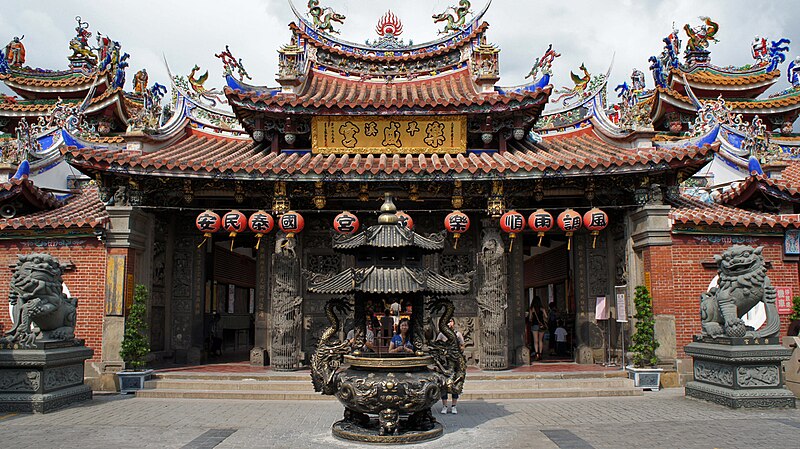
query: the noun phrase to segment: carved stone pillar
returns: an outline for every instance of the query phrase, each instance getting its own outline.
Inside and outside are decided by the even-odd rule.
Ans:
[[[507,369],[509,364],[508,353],[509,346],[508,341],[506,311],[508,305],[507,282],[507,264],[504,244],[496,220],[484,219],[481,241],[481,248],[477,255],[476,298],[478,306],[478,314],[480,334],[480,342],[479,361],[481,369],[492,370]]]
[[[302,319],[302,299],[300,281],[300,260],[298,256],[299,252],[296,246],[299,235],[292,239],[287,239],[285,233],[279,232],[276,237],[274,253],[272,255],[272,261],[271,312],[272,332],[270,344],[270,362],[273,369],[287,371],[299,369],[301,360]]]
[[[270,259],[271,237],[265,236],[262,241],[256,255],[257,262],[256,289],[255,295],[256,301],[255,307],[254,340],[254,347],[251,352],[251,356],[250,361],[252,365],[263,366],[268,364],[267,358],[265,354],[269,345],[270,338],[268,293],[270,288],[269,279]]]

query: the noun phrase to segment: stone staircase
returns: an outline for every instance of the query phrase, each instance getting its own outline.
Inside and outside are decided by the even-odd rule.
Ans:
[[[156,372],[154,378],[145,384],[145,389],[137,392],[137,397],[150,398],[233,399],[260,400],[334,400],[333,396],[323,396],[313,391],[309,371],[286,373],[269,372],[259,373],[176,372]],[[634,387],[623,371],[571,372],[483,372],[468,372],[462,399],[469,400],[590,397],[629,396],[641,395],[642,391]]]

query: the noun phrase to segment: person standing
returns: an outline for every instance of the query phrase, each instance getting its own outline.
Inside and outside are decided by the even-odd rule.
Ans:
[[[542,355],[544,335],[547,330],[547,317],[546,312],[542,309],[539,296],[535,296],[532,305],[530,313],[531,319],[531,327],[534,351],[534,360],[542,360]]]
[[[563,326],[563,321],[559,321],[558,326],[554,331],[555,340],[556,344],[557,355],[562,356],[566,355],[567,343],[567,338],[568,332]]]
[[[548,344],[550,355],[556,355],[556,350],[557,342],[555,332],[559,321],[558,317],[558,313],[555,302],[550,302],[548,307],[547,316],[547,328],[549,332],[549,344]]]
[[[449,413],[453,414],[457,414],[457,403],[459,396],[458,394],[452,394],[451,407],[448,409],[447,403],[448,393],[446,389],[442,393],[442,406],[441,413],[445,414]],[[462,333],[455,329],[455,322],[452,317],[448,322],[448,326],[455,334],[459,345],[459,349],[462,354],[465,348],[465,342]],[[435,340],[444,342],[448,341],[448,337],[442,332],[440,332]]]

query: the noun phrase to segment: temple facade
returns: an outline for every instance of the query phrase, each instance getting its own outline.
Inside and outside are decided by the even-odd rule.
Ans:
[[[683,348],[700,329],[699,299],[717,273],[713,257],[732,244],[761,246],[782,300],[798,291],[800,172],[794,123],[800,106],[800,83],[793,65],[787,69],[792,87],[772,97],[757,99],[780,78],[785,42],[776,42],[744,69],[715,67],[707,47],[717,24],[691,28],[684,63],[678,31],[665,39],[664,54],[650,58],[655,88],[648,89],[644,73],[635,69],[630,84],[618,85],[619,103],[609,101],[608,72],[594,75],[583,65],[571,88],[553,88],[550,68],[559,55],[551,45],[531,69],[529,84],[500,86],[500,49],[489,41],[489,25],[482,20],[487,7],[473,15],[454,7],[434,19],[445,26],[441,39],[416,46],[401,39],[402,24],[393,13],[380,18],[376,40],[363,44],[344,41],[331,32],[346,19],[328,8],[297,12],[280,50],[276,86],[248,85],[249,74],[228,47],[217,55],[224,64],[224,89],[204,88],[209,73],[171,77],[172,101],[162,108],[166,87],[148,83],[146,70],[136,73],[132,92],[125,92],[126,55],[117,41],[90,47],[88,25],[78,20],[68,71],[46,71],[25,66],[25,51],[12,41],[3,56],[0,77],[18,96],[0,99],[4,182],[0,199],[0,291],[4,298],[17,253],[44,251],[70,263],[64,282],[78,301],[78,333],[96,353],[86,372],[98,388],[108,388],[112,373],[120,369],[119,346],[134,284],[144,284],[150,292],[148,315],[153,363],[197,364],[209,361],[212,328],[225,353],[285,371],[303,368],[328,321],[322,307],[336,290],[310,288],[360,264],[355,256],[334,251],[334,233],[341,230],[340,213],[348,211],[364,229],[377,223],[376,209],[390,192],[407,226],[426,239],[447,240],[442,253],[421,255],[425,275],[408,282],[383,279],[397,296],[371,308],[376,320],[415,291],[436,291],[436,278],[469,280],[469,292],[454,295],[456,325],[465,337],[468,363],[492,371],[531,363],[525,317],[533,301],[553,310],[569,333],[569,360],[589,364],[621,359],[623,332],[629,338],[632,291],[645,284],[653,294],[660,362],[673,373],[686,372]],[[274,226],[247,230],[247,217],[270,215]],[[458,210],[468,218],[467,230],[446,219]]]

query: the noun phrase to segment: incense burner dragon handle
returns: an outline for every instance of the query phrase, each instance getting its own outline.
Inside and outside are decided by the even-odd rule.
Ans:
[[[351,310],[350,304],[344,298],[330,299],[325,306],[325,312],[330,324],[324,331],[311,360],[311,373],[314,390],[325,395],[334,395],[338,389],[338,369],[342,362],[343,355],[350,353],[351,348],[348,341],[338,341],[337,335],[340,329],[340,320],[336,313],[345,314]]]
[[[438,330],[447,337],[447,341],[434,341],[430,343],[430,353],[436,363],[438,372],[445,377],[444,389],[451,394],[461,394],[466,376],[466,358],[461,348],[455,331],[448,326],[449,321],[453,318],[455,308],[451,300],[439,298],[429,304],[428,309],[433,313],[444,311],[438,322]]]

